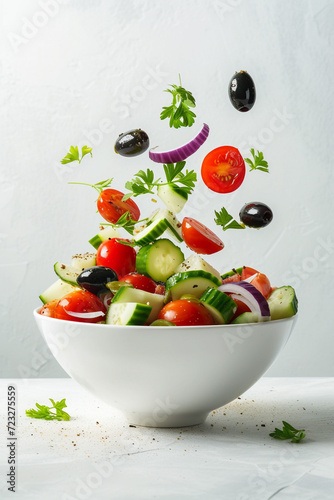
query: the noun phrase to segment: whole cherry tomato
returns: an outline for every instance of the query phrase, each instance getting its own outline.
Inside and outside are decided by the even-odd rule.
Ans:
[[[102,242],[97,251],[96,260],[96,265],[108,267],[115,271],[119,277],[132,272],[135,271],[136,257],[136,252],[133,247],[118,242],[121,241],[125,241],[129,242],[130,240],[118,238],[112,238]]]
[[[72,292],[71,292],[60,299],[54,311],[54,317],[60,319],[79,322],[95,323],[105,320],[106,308],[101,300],[95,295],[90,292],[83,290],[77,290]]]
[[[100,194],[97,201],[97,207],[100,214],[105,220],[111,223],[116,223],[121,216],[126,212],[129,211],[130,215],[133,220],[138,221],[140,216],[140,212],[139,208],[135,202],[131,198],[125,201],[121,201],[125,193],[110,188],[102,190]]]
[[[228,193],[236,190],[242,183],[244,179],[246,170],[245,167],[245,163],[238,149],[231,146],[222,146],[211,151],[203,160],[201,171],[202,178],[207,187],[213,191],[220,193]]]
[[[127,274],[123,276],[118,280],[120,281],[124,281],[132,284],[134,288],[143,290],[151,293],[155,293],[155,292],[157,285],[152,279],[146,276],[134,272],[134,273]]]
[[[168,303],[162,308],[158,316],[158,319],[166,320],[171,322],[178,326],[208,325],[213,325],[214,322],[213,318],[209,312],[202,304],[190,300],[180,299]]]
[[[223,242],[219,239],[217,235],[203,224],[193,218],[185,217],[182,223],[182,236],[187,246],[192,250],[197,253],[202,254],[212,254],[218,252],[224,248]]]

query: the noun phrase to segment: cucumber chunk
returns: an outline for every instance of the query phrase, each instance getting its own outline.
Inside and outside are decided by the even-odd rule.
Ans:
[[[253,323],[259,322],[259,317],[257,313],[249,311],[241,314],[232,321],[232,324],[236,324]]]
[[[166,292],[169,300],[178,300],[182,295],[189,294],[193,295],[199,299],[207,288],[217,288],[222,283],[217,277],[208,272],[200,270],[193,270],[172,275],[166,282]]]
[[[207,262],[203,258],[197,254],[193,254],[189,257],[178,266],[175,272],[183,272],[195,270],[202,270],[208,272],[217,277],[221,281],[220,273]]]
[[[79,286],[75,287],[65,282],[59,279],[46,289],[39,297],[44,304],[49,302],[53,300],[60,299],[65,295],[76,290],[80,289]]]
[[[76,287],[78,286],[77,282],[77,278],[81,272],[81,270],[79,270],[72,266],[63,264],[59,262],[58,262],[54,265],[54,269],[58,277],[63,281],[75,287]]]
[[[80,272],[87,268],[96,266],[96,253],[89,253],[87,252],[83,254],[77,254],[72,257],[72,259],[71,266]]]
[[[174,213],[179,213],[184,206],[189,196],[183,190],[176,186],[170,185],[161,185],[163,186],[158,186],[157,193],[159,197],[165,204],[168,209]]]
[[[159,209],[154,212],[151,216],[152,221],[158,218],[165,218],[167,224],[167,228],[166,232],[178,242],[183,242],[182,231],[181,229],[182,225],[172,211],[165,209]]]
[[[152,306],[146,304],[134,303],[115,303],[110,305],[107,315],[106,320],[106,324],[117,325],[142,325],[146,323],[152,310]]]
[[[136,268],[139,273],[150,277],[156,281],[161,281],[165,282],[175,271],[177,267],[184,259],[184,255],[180,248],[178,247],[168,239],[159,239],[143,247],[138,252],[136,258]]]
[[[119,231],[111,226],[102,229],[93,237],[89,240],[89,243],[97,250],[102,242],[103,242],[111,238],[121,238],[121,235]],[[88,266],[91,267],[93,266]]]
[[[150,222],[146,227],[134,236],[134,241],[139,245],[145,245],[155,240],[161,236],[166,230],[168,226],[165,218],[161,218]]]
[[[150,314],[148,318],[148,322],[152,322],[157,319],[158,315],[164,304],[164,295],[155,294],[138,289],[127,287],[121,287],[114,296],[112,300],[111,304],[126,303],[135,303],[146,304],[152,307]]]
[[[228,323],[231,319],[237,308],[236,303],[228,295],[221,291],[214,288],[208,288],[200,298],[200,302],[208,309],[217,324],[224,324]]]
[[[287,318],[292,316],[296,314],[298,310],[298,302],[295,291],[291,286],[283,286],[274,290],[271,294],[268,299],[268,303],[272,320]]]

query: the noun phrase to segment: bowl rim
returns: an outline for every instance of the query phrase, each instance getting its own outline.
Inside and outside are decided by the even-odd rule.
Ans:
[[[173,326],[175,327],[167,326],[155,326],[151,327],[146,325],[112,325],[100,323],[93,323],[77,322],[50,317],[42,315],[40,315],[38,311],[44,306],[39,306],[32,311],[35,318],[43,318],[43,321],[60,322],[65,325],[78,326],[82,326],[85,328],[95,326],[101,330],[112,329],[120,329],[128,331],[133,331],[135,328],[143,331],[153,331],[153,329],[164,330],[168,329],[174,331],[177,329],[183,331],[191,329],[207,329],[221,331],[226,328],[238,328],[252,325],[253,327],[260,328],[270,324],[278,324],[291,321],[296,320],[298,316],[298,312],[294,315],[290,317],[277,320],[272,320],[254,323],[226,324],[204,325]]]

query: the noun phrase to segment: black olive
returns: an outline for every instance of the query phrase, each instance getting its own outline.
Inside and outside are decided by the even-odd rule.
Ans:
[[[140,129],[136,129],[120,134],[115,143],[114,148],[115,152],[123,156],[135,156],[139,155],[143,153],[148,149],[149,145],[149,138],[147,133]]]
[[[271,209],[266,204],[259,202],[252,202],[244,205],[240,211],[239,214],[240,219],[246,226],[254,228],[261,228],[267,226],[271,222],[273,218],[273,214]]]
[[[245,71],[240,71],[234,75],[230,81],[228,90],[230,99],[232,104],[238,111],[245,112],[250,110],[253,106],[255,102],[256,98],[256,92],[254,83],[252,77]]]
[[[101,266],[95,266],[83,270],[77,278],[77,282],[81,287],[90,292],[96,295],[100,295],[100,294],[108,291],[108,289],[105,285],[106,283],[119,280],[117,274],[113,269],[107,267]]]

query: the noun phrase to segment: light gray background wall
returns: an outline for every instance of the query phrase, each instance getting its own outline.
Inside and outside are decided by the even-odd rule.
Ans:
[[[95,193],[88,188],[67,185],[69,180],[92,182],[115,176],[115,188],[120,188],[139,168],[156,167],[144,156],[129,160],[114,155],[113,144],[118,134],[139,126],[150,134],[151,144],[166,148],[189,140],[205,121],[211,126],[210,136],[203,149],[189,160],[188,166],[199,171],[204,155],[215,147],[228,144],[238,147],[245,156],[251,147],[262,149],[269,162],[271,175],[258,172],[249,174],[241,188],[229,196],[210,193],[200,179],[186,211],[214,229],[213,210],[225,206],[235,215],[245,202],[257,200],[269,203],[275,214],[273,222],[267,229],[220,232],[227,248],[208,259],[222,271],[245,263],[270,275],[273,285],[295,285],[300,303],[299,320],[292,338],[268,375],[334,375],[333,357],[334,339],[332,324],[334,251],[333,220],[333,42],[334,2],[327,0],[291,1],[201,0],[79,0],[16,0],[1,3],[0,59],[1,145],[1,282],[0,313],[1,321],[0,376],[66,376],[46,348],[32,318],[32,310],[39,304],[38,295],[54,280],[53,265],[56,260],[68,261],[74,253],[90,250],[88,239],[96,233],[100,219],[94,208]],[[159,120],[160,108],[170,100],[162,91],[177,80],[180,71],[185,88],[191,89],[197,100],[197,125],[189,130],[170,130],[167,123]],[[227,85],[235,70],[246,69],[255,79],[258,100],[252,111],[245,114],[236,112],[228,100]],[[94,146],[94,158],[77,165],[63,167],[59,162],[71,144],[87,144]],[[154,207],[149,197],[138,199],[144,215],[148,215]]]

